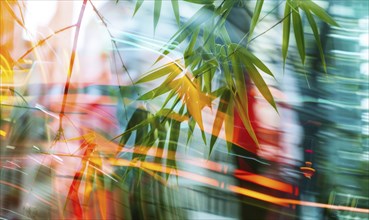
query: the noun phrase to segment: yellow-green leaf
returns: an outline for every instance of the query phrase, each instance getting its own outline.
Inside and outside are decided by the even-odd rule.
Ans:
[[[176,59],[175,61],[168,63],[153,70],[149,72],[143,77],[136,82],[136,84],[152,81],[168,74],[174,72],[178,74],[182,72],[182,70],[178,64]]]
[[[285,69],[286,58],[287,58],[289,42],[290,30],[291,12],[291,8],[288,2],[286,2],[284,14],[283,26],[283,30],[282,49],[283,65],[283,69]]]
[[[231,96],[230,97],[229,101],[228,99],[228,104],[225,119],[225,135],[227,143],[227,147],[229,153],[230,152],[232,148],[233,140],[234,120],[234,102]]]
[[[154,30],[156,29],[160,16],[162,4],[162,0],[155,0],[154,5]]]
[[[311,0],[307,0],[305,1],[301,1],[301,4],[311,11],[322,20],[327,23],[334,26],[339,26],[337,22],[326,13],[325,10],[318,5],[312,1]]]
[[[212,134],[210,142],[210,149],[209,154],[211,153],[214,145],[215,144],[223,124],[225,117],[227,109],[228,103],[228,101],[230,97],[230,92],[231,91],[227,90],[226,91],[225,90],[220,98],[218,108],[214,121],[212,130]]]
[[[300,15],[297,7],[297,9],[292,11],[292,18],[293,22],[294,32],[295,37],[298,50],[301,58],[302,64],[306,63],[305,62],[305,47],[304,36],[303,27]]]
[[[259,59],[245,48],[239,45],[238,50],[240,52],[248,59],[257,67],[261,70],[269,75],[274,77],[274,76],[267,66]]]
[[[323,50],[322,45],[320,39],[318,28],[316,23],[310,11],[303,5],[301,7],[305,12],[307,18],[309,22],[311,28],[313,32],[316,42],[321,58],[322,64],[325,72],[327,72],[325,59]]]
[[[248,37],[248,42],[252,39],[252,37],[251,39],[254,29],[255,28],[259,18],[263,4],[264,0],[257,0],[257,2],[255,6],[254,13],[252,17],[250,28],[249,34]]]
[[[180,20],[179,7],[178,0],[171,0],[172,4],[173,11],[176,19],[176,21],[178,25],[180,24]]]
[[[247,70],[250,77],[255,84],[255,85],[266,100],[272,105],[274,109],[278,112],[274,99],[267,85],[258,71],[254,65],[247,60],[245,59],[243,62]]]
[[[142,5],[144,1],[145,0],[137,0],[134,11],[133,16],[135,16],[135,15],[139,9]]]

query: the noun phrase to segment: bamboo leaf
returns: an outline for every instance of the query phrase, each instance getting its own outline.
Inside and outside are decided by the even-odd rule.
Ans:
[[[178,60],[176,60],[171,62],[157,68],[149,72],[143,77],[136,82],[136,84],[152,81],[168,74],[174,72],[178,74],[183,71],[177,63]]]
[[[227,145],[228,152],[230,152],[232,148],[233,140],[234,121],[234,102],[232,98],[232,96],[229,97],[227,109],[225,117],[225,134]]]
[[[288,2],[286,2],[284,13],[283,28],[283,33],[282,48],[283,66],[283,70],[285,69],[285,65],[288,52],[289,41],[290,33],[290,27],[291,15],[290,15],[292,11],[290,6]]]
[[[267,85],[258,71],[254,65],[247,60],[245,60],[247,59],[243,60],[243,64],[244,64],[247,70],[250,77],[255,84],[255,85],[263,96],[268,102],[268,103],[272,105],[274,109],[278,112],[274,99]]]
[[[327,23],[334,26],[339,26],[337,22],[326,13],[325,10],[318,5],[312,1],[311,0],[307,0],[305,1],[301,1],[301,4],[307,8],[309,10],[310,10],[317,16],[322,20]]]
[[[249,34],[248,38],[248,42],[252,39],[252,37],[251,39],[254,29],[255,28],[259,18],[262,8],[264,0],[257,0],[257,2],[255,6],[254,12],[251,22]]]
[[[301,59],[303,66],[305,62],[305,47],[304,36],[303,27],[300,15],[297,7],[297,9],[292,11],[292,18],[293,22],[294,32],[295,37],[297,46]]]
[[[162,84],[158,87],[144,94],[137,99],[140,100],[150,100],[155,98],[170,91],[171,89],[171,88]]]
[[[205,5],[200,9],[182,26],[173,36],[169,41],[163,48],[164,50],[161,56],[155,61],[157,62],[170,53],[170,52],[172,48],[166,49],[175,42],[179,44],[185,40],[190,34],[192,34],[194,29],[199,27],[211,17],[211,15],[214,9],[214,5]]]
[[[184,53],[184,55],[185,65],[188,66],[194,65],[194,63],[192,62],[194,59],[193,55],[194,56],[199,57],[198,54],[194,53],[194,51],[193,50],[197,40],[198,35],[200,31],[200,28],[197,28],[193,33],[191,37],[191,39]]]
[[[229,89],[232,89],[234,87],[234,83],[232,74],[229,67],[229,62],[227,53],[225,48],[224,46],[221,50],[221,56],[225,58],[222,59],[224,59],[221,64],[221,66],[223,70],[226,82]]]
[[[184,1],[192,3],[206,5],[215,3],[214,2],[214,0],[184,0]]]
[[[162,4],[162,0],[155,0],[154,5],[154,32],[156,28],[160,17]]]
[[[173,109],[171,109],[165,108],[160,110],[155,114],[159,116],[165,116],[163,117],[169,118],[173,120],[179,121],[180,122],[184,122],[182,121],[188,120],[188,116],[184,115],[182,115],[173,111]]]
[[[259,59],[245,48],[241,46],[239,46],[238,49],[238,51],[242,53],[245,57],[245,58],[250,60],[253,64],[261,70],[269,75],[274,77],[273,73],[272,73],[266,65]]]
[[[172,4],[173,11],[176,19],[176,21],[178,25],[180,24],[180,20],[179,7],[178,0],[171,0]]]
[[[212,134],[210,142],[210,146],[209,157],[211,153],[214,145],[215,144],[223,124],[226,114],[228,105],[228,101],[230,98],[230,91],[226,89],[220,98],[218,107],[216,115],[214,121],[212,130]]]
[[[145,0],[137,0],[133,15],[134,17],[136,13],[142,5],[144,1]],[[117,1],[118,3],[118,0]]]
[[[241,68],[241,63],[240,63],[237,55],[235,49],[236,51],[236,46],[234,45],[230,45],[231,54],[232,54],[230,58],[231,58],[231,62],[234,76],[235,80],[236,88],[237,88],[236,93],[238,93],[241,98],[242,107],[243,106],[247,106],[247,104],[244,98],[245,97],[247,97],[246,84],[245,77],[243,72]]]
[[[320,55],[323,67],[325,72],[327,72],[325,59],[323,50],[319,35],[319,33],[317,25],[310,11],[303,5],[302,4],[302,9],[304,10],[311,28],[313,32],[316,42]]]
[[[194,117],[191,117],[188,122],[188,127],[189,127],[188,131],[186,144],[188,145],[189,141],[191,138],[193,134],[195,128],[196,122],[193,118]]]

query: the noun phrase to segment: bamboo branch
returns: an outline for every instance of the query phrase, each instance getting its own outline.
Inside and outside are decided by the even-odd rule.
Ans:
[[[75,26],[76,26],[76,30],[75,32],[72,50],[68,71],[67,80],[65,84],[63,96],[63,98],[61,110],[59,114],[60,119],[59,126],[59,132],[62,132],[62,120],[65,112],[65,108],[69,89],[70,83],[71,78],[74,64],[76,53],[81,24],[83,19],[84,14],[87,3],[87,0],[83,0],[83,3],[80,11],[78,20]]]
[[[77,25],[75,24],[68,26],[60,29],[55,32],[52,34],[51,34],[45,38],[42,39],[38,41],[39,42],[25,52],[20,58],[19,57],[15,63],[18,63],[34,50],[36,48],[42,45],[43,44],[52,37],[57,34],[64,31],[74,27]]]

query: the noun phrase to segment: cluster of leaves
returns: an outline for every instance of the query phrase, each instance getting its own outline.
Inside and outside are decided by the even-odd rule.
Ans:
[[[139,84],[160,79],[162,83],[156,88],[142,95],[139,100],[149,101],[166,94],[166,100],[158,112],[142,114],[142,109],[137,110],[133,115],[126,131],[120,135],[122,145],[126,144],[131,134],[136,132],[135,146],[153,146],[157,144],[159,148],[164,148],[167,142],[170,151],[176,151],[181,122],[187,121],[189,130],[187,138],[187,144],[193,134],[196,124],[201,129],[204,142],[207,143],[203,124],[202,111],[206,106],[210,107],[218,100],[218,107],[213,125],[210,146],[211,151],[224,123],[226,138],[230,150],[232,140],[234,111],[238,112],[246,129],[255,143],[259,143],[249,120],[245,72],[263,96],[277,112],[277,106],[269,89],[262,76],[262,72],[274,77],[269,68],[249,50],[247,44],[251,41],[254,30],[259,21],[264,1],[257,0],[250,24],[249,32],[244,34],[247,39],[246,44],[234,43],[229,35],[229,31],[225,25],[228,17],[235,5],[239,5],[240,0],[226,0],[218,3],[212,0],[203,1],[187,0],[190,2],[203,5],[189,20],[179,26],[178,30],[163,48],[157,62],[168,56],[175,48],[170,45],[186,44],[186,48],[183,53],[183,59],[175,60],[157,68],[144,75],[141,79],[135,83]],[[313,14],[328,24],[337,25],[323,9],[312,1],[286,0],[284,17],[279,23],[283,22],[283,40],[282,47],[283,63],[286,62],[289,43],[291,19],[298,50],[303,64],[305,63],[304,33],[300,10],[304,11],[314,34],[321,56],[324,69],[326,69],[323,51],[319,36],[318,28]],[[156,0],[154,10],[154,27],[158,24],[161,8],[161,0]],[[179,24],[178,0],[173,0],[172,4],[175,16]],[[141,6],[144,0],[139,0],[136,5],[135,14]],[[214,83],[217,80],[221,82]]]

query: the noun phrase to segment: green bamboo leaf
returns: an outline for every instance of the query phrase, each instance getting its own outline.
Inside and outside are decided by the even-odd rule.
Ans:
[[[180,25],[180,20],[179,7],[178,0],[171,0],[172,4],[173,11],[176,19],[177,24]]]
[[[246,84],[244,73],[241,68],[241,63],[239,62],[238,55],[237,55],[235,50],[237,49],[236,45],[233,44],[229,46],[230,52],[227,54],[232,54],[230,57],[234,76],[235,80],[235,84],[237,89],[236,91],[239,95],[241,97],[247,97]],[[242,107],[243,106],[247,106],[247,105],[244,98],[241,98]]]
[[[297,46],[301,59],[302,64],[304,65],[305,61],[305,47],[304,36],[303,27],[300,15],[298,11],[298,9],[292,11],[292,18],[293,22],[294,32],[295,37]]]
[[[218,66],[218,62],[214,59],[212,60],[206,61],[201,67],[192,72],[192,74],[196,77],[197,77],[204,74],[204,73],[209,71],[216,70]]]
[[[234,123],[234,102],[232,96],[230,96],[228,102],[228,104],[225,119],[225,134],[227,145],[228,152],[230,152],[232,148],[233,141]]]
[[[194,117],[191,117],[188,122],[188,131],[186,144],[187,146],[193,134],[195,128],[196,122],[193,118]]]
[[[155,163],[160,163],[161,161],[162,155],[164,151],[165,143],[166,143],[167,131],[164,123],[161,123],[159,118],[158,117],[156,121],[155,119],[156,126],[158,129],[158,143],[157,148],[158,146],[155,156]]]
[[[313,32],[316,42],[320,55],[323,67],[325,72],[327,72],[325,58],[322,45],[320,40],[318,28],[316,23],[311,13],[305,6],[306,5],[302,5],[301,8],[304,10],[308,20],[311,28]]]
[[[174,41],[178,44],[182,43],[190,34],[192,34],[194,29],[197,28],[202,25],[211,17],[212,13],[214,10],[214,6],[212,5],[205,5],[200,9],[182,26],[173,36],[166,45],[162,48],[163,50],[162,55],[157,59],[155,63],[159,61],[164,57],[170,53],[170,51],[174,48],[170,48],[170,45],[172,45]]]
[[[301,1],[301,5],[305,6],[308,10],[310,10],[317,16],[322,20],[327,23],[334,26],[339,26],[337,22],[326,13],[325,10],[318,5],[312,1],[311,0],[307,0],[305,1]]]
[[[137,99],[140,100],[150,100],[155,98],[170,91],[171,89],[171,88],[163,84],[158,87],[144,94]]]
[[[182,70],[178,65],[176,59],[175,61],[168,63],[153,70],[149,72],[135,83],[137,84],[152,81],[161,77],[169,74],[173,72],[177,73],[178,74],[183,71]]]
[[[136,13],[142,5],[144,1],[145,0],[137,0],[134,11],[133,15],[134,17]],[[118,0],[117,1],[118,3]]]
[[[163,116],[165,117],[162,117],[162,122],[160,123],[163,123],[167,121],[167,120],[171,118],[169,117],[168,117],[170,113],[174,111],[174,109],[177,105],[181,99],[181,97],[177,96],[168,112],[166,113],[168,114]],[[164,104],[163,106],[165,106]]]
[[[227,53],[225,48],[224,46],[221,50],[221,55],[224,59],[221,64],[221,68],[222,68],[224,73],[226,82],[229,89],[232,89],[234,87],[234,83],[232,74],[229,67],[229,62]]]
[[[248,59],[257,67],[264,72],[273,77],[274,77],[273,73],[270,70],[263,62],[250,52],[245,48],[241,46],[239,46],[238,49],[239,52],[244,55],[246,59]]]
[[[193,65],[192,62],[194,60],[194,56],[199,56],[198,54],[193,52],[197,39],[198,35],[200,31],[200,28],[197,28],[193,33],[191,37],[191,39],[186,49],[185,48],[184,56],[185,64],[186,66],[190,66]]]
[[[160,110],[155,114],[158,116],[163,116],[167,118],[172,118],[170,119],[175,120],[181,122],[182,122],[189,119],[188,118],[188,117],[175,112],[174,110],[173,112],[173,109],[164,108]]]
[[[155,0],[154,5],[154,32],[156,28],[160,17],[161,10],[162,4],[162,0]]]
[[[268,103],[272,105],[274,109],[278,112],[274,99],[267,85],[258,71],[254,65],[246,59],[244,59],[243,62],[247,70],[250,77],[255,84],[255,85],[263,96],[268,102]]]
[[[146,126],[150,121],[144,119],[147,119],[147,112],[148,111],[137,108],[135,111],[130,118],[130,119],[127,124],[127,126],[124,133],[123,133],[115,138],[114,139],[121,137],[120,142],[118,142],[122,145],[125,145],[129,139],[133,131],[137,130],[138,129],[143,126]]]
[[[252,39],[252,37],[251,39],[254,29],[255,28],[259,18],[262,8],[264,0],[258,0],[255,6],[254,12],[251,22],[249,34],[248,38],[248,42]]]
[[[171,123],[169,136],[168,151],[167,167],[170,168],[176,168],[176,158],[175,160],[177,149],[180,132],[180,128],[181,122],[175,120],[171,120],[170,123]],[[184,106],[183,104],[179,112],[181,115],[183,112]]]
[[[229,90],[225,90],[221,97],[220,98],[218,107],[216,115],[214,121],[212,130],[212,134],[210,142],[210,146],[209,155],[209,157],[211,153],[214,145],[215,144],[223,124],[226,114],[228,105],[228,101],[230,98],[231,93],[230,92]]]
[[[283,28],[283,33],[282,48],[283,66],[283,70],[285,69],[285,65],[288,52],[289,41],[290,31],[290,27],[291,15],[290,15],[292,11],[290,6],[288,2],[286,2],[284,13]]]
[[[214,2],[214,0],[184,0],[187,2],[198,4],[206,5],[211,4],[215,3]]]

